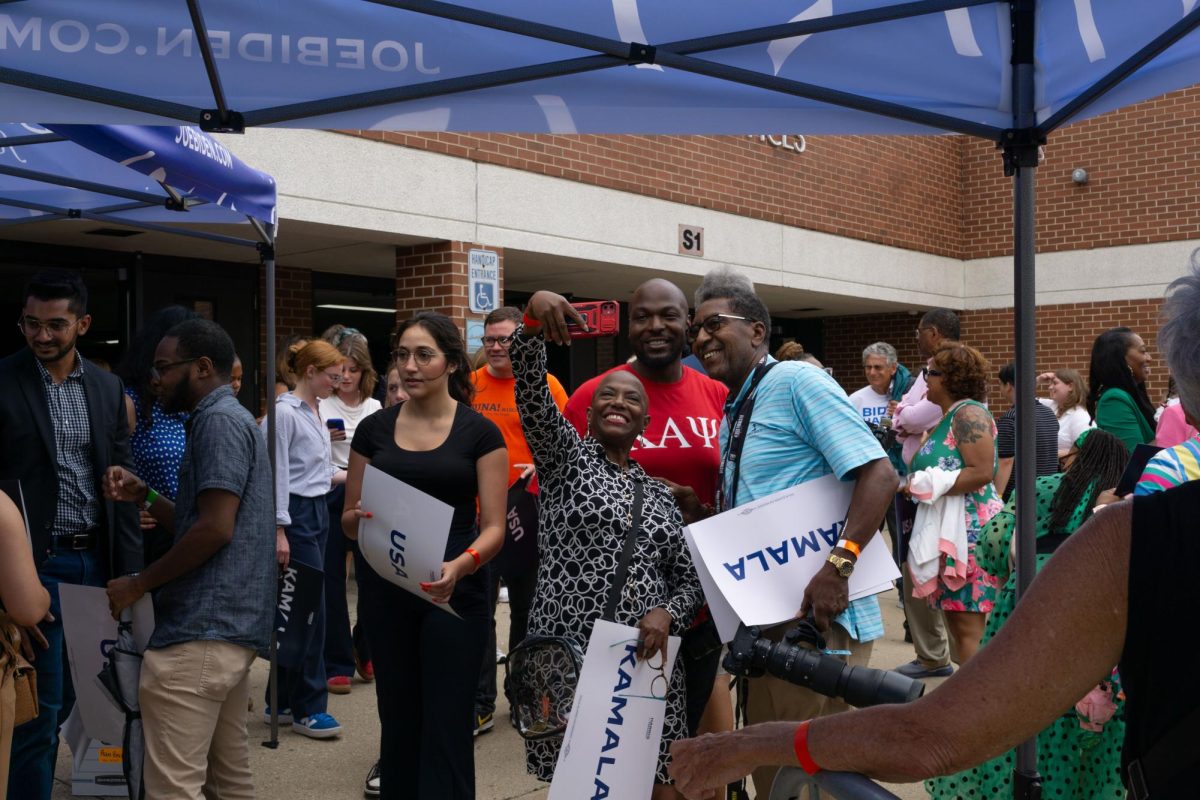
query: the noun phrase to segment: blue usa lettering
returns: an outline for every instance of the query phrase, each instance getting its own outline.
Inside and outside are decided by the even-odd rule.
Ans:
[[[633,643],[624,645],[625,653],[618,666],[617,679],[613,689],[612,710],[605,731],[605,742],[600,752],[607,753],[620,746],[620,733],[618,729],[623,726],[624,720],[620,712],[628,702],[626,698],[620,697],[619,693],[629,688],[632,682],[631,672],[637,668],[636,656],[637,648]],[[610,789],[608,785],[603,779],[603,771],[605,767],[616,763],[615,756],[599,755],[594,780],[594,791],[591,800],[602,800],[609,797]],[[629,666],[628,673],[623,667]]]
[[[408,575],[404,569],[405,565],[405,549],[406,535],[399,531],[393,530],[390,534],[389,558],[396,573],[400,577],[407,579]]]
[[[761,573],[769,572],[773,567],[787,565],[793,554],[796,559],[801,559],[809,552],[817,553],[821,551],[821,539],[831,549],[838,540],[843,523],[835,522],[827,529],[821,527],[802,535],[783,539],[778,547],[768,545],[762,550],[757,550],[740,557],[735,561],[722,564],[736,581],[743,581],[747,576],[747,565],[757,564]]]

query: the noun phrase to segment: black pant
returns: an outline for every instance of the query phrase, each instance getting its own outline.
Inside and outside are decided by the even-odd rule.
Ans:
[[[515,577],[504,575],[504,582],[509,591],[510,627],[506,651],[514,649],[527,635],[529,613],[536,584],[537,562]],[[479,713],[494,713],[497,695],[497,672],[494,654],[498,648],[495,624],[495,613],[499,587],[499,576],[494,570],[489,595],[491,602],[488,640],[483,657],[476,693],[476,705]]]
[[[380,762],[382,798],[473,800],[475,795],[473,736],[474,691],[487,638],[488,586],[486,569],[460,580],[450,601],[461,620],[387,582],[368,567],[359,576],[364,626],[376,673],[377,706],[381,724]]]
[[[346,555],[354,544],[343,533],[341,522],[345,491],[344,485],[336,485],[326,496],[329,518],[329,526],[325,548],[324,595],[326,626],[324,656],[326,678],[337,676],[351,677],[354,673],[354,656],[346,595],[347,587]]]
[[[685,669],[686,712],[688,736],[695,736],[708,702],[711,697],[723,649],[714,622],[710,619],[685,632],[682,638],[679,662]]]

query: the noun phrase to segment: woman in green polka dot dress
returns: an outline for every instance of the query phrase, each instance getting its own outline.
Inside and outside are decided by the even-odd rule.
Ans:
[[[1043,779],[1043,799],[1097,800],[1126,798],[1120,775],[1121,744],[1124,737],[1124,707],[1115,670],[1110,685],[1117,710],[1098,733],[1085,729],[1076,708],[1069,709],[1037,737],[1038,769]],[[1071,462],[1066,472],[1037,478],[1036,505],[1037,569],[1041,569],[1057,546],[1090,516],[1099,492],[1117,484],[1129,454],[1121,441],[1105,431],[1090,428],[1081,435],[1064,461]],[[1015,528],[1015,497],[982,528],[975,552],[980,568],[1006,581],[987,622],[981,648],[995,636],[1015,607],[1016,577],[1011,567],[1012,544]],[[933,800],[1011,798],[1015,751],[1011,751],[963,772],[926,781],[926,789]]]

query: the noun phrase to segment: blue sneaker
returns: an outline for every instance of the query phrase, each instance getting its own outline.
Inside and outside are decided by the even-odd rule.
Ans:
[[[327,713],[319,713],[293,721],[292,726],[293,732],[313,738],[318,739],[333,738],[341,735],[342,728],[335,718]]]
[[[290,709],[280,709],[278,717],[278,721],[280,725],[289,725],[293,723],[293,716]],[[271,721],[271,710],[269,706],[264,709],[262,718],[265,725],[270,725]]]

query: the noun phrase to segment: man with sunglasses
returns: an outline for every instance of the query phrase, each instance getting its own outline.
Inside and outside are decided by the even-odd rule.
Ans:
[[[142,547],[136,506],[106,501],[102,486],[104,469],[111,464],[130,465],[129,433],[121,381],[81,356],[76,342],[90,327],[87,289],[79,273],[52,269],[33,276],[25,287],[22,313],[16,324],[28,347],[0,362],[0,384],[11,389],[0,394],[0,478],[21,481],[35,559],[40,577],[52,597],[50,613],[41,625],[24,631],[24,646],[36,669],[41,710],[38,718],[15,729],[8,796],[44,800],[49,799],[58,747],[58,727],[72,708],[75,696],[64,647],[58,587],[62,583],[103,586],[108,577],[139,571],[142,565]]]
[[[515,307],[505,306],[493,310],[484,319],[484,335],[480,341],[487,362],[470,375],[476,391],[472,407],[499,427],[507,448],[509,464],[508,486],[533,473],[533,458],[523,432],[515,401],[515,382],[508,351],[523,313]],[[496,644],[494,616],[500,574],[492,569],[492,627],[477,689],[475,728],[476,735],[492,729],[497,692],[496,671]],[[512,650],[524,637],[536,580],[537,561],[520,570],[510,569],[504,575],[510,606],[510,631],[507,649]],[[567,395],[560,382],[548,372],[546,378],[555,402],[561,411],[567,403]],[[536,494],[536,483],[530,482],[528,489]]]
[[[699,508],[710,508],[714,502],[720,453],[717,434],[728,389],[722,384],[682,364],[689,322],[687,297],[675,284],[663,279],[652,279],[636,287],[628,306],[628,342],[636,358],[582,384],[569,399],[565,413],[581,435],[587,435],[587,412],[594,394],[604,377],[614,371],[629,371],[639,378],[647,394],[648,423],[645,431],[634,445],[630,456],[652,476],[667,481],[679,500],[687,521]],[[727,678],[714,690],[720,655],[720,643],[706,607],[684,636],[681,657],[685,666],[688,734],[696,735],[710,698],[714,698],[708,731],[732,728]]]
[[[701,358],[710,376],[727,384],[730,393],[720,431],[721,452],[719,510],[728,510],[785,489],[832,474],[856,482],[841,539],[806,588],[798,618],[812,614],[830,649],[847,651],[850,665],[866,665],[873,641],[884,634],[878,602],[873,596],[848,602],[848,579],[860,551],[874,536],[897,489],[898,478],[887,457],[840,386],[823,370],[799,361],[779,362],[769,356],[770,313],[747,278],[723,266],[708,273],[697,291],[693,351]],[[847,709],[846,704],[768,675],[748,680],[744,715],[748,724],[787,719],[809,719]],[[753,772],[758,797],[769,797],[776,770],[768,766]],[[778,641],[791,622],[765,629],[765,635]]]

